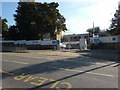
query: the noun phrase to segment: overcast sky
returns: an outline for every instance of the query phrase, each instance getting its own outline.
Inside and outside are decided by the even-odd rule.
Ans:
[[[42,1],[42,2],[47,1],[51,2],[54,1],[59,3],[59,8],[60,12],[66,19],[66,24],[69,31],[63,34],[73,34],[73,33],[77,34],[86,33],[86,31],[88,28],[92,28],[94,22],[95,25],[93,26],[99,26],[101,30],[108,28],[110,24],[110,20],[112,19],[116,10],[118,6],[118,1],[120,0],[35,0],[39,2]],[[4,2],[2,4],[2,16],[3,18],[7,18],[8,22],[9,25],[13,25],[15,23],[14,20],[13,15],[15,12],[16,6],[17,8],[17,4],[16,2],[20,0],[4,0]],[[15,3],[10,3],[10,2],[14,2]]]

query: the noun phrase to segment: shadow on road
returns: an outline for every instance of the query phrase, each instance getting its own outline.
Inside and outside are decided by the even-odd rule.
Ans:
[[[95,63],[100,62],[108,62],[107,60],[97,59],[90,58],[81,56],[78,57],[65,59],[50,61],[40,63],[36,64],[34,64],[24,67],[11,71],[10,73],[14,73],[14,76],[16,76],[22,73],[31,74],[31,75],[43,73],[50,73],[55,72],[60,70],[60,68],[69,69],[79,68],[83,67],[87,67],[93,65],[95,65]],[[3,79],[7,77],[10,77],[10,75],[3,74]],[[114,65],[116,63],[115,61]],[[105,65],[108,66],[110,65]],[[94,70],[93,68],[92,70]],[[91,71],[90,69],[89,71]]]
[[[105,63],[110,61],[106,60],[92,58],[81,56],[80,56],[73,58],[63,59],[51,61],[44,62],[36,64],[34,64],[27,66],[14,70],[8,73],[13,73],[15,74],[11,76],[17,76],[23,73],[32,75],[44,73],[49,73],[47,74],[55,72],[60,71],[60,68],[69,69],[79,68],[86,67],[93,65],[95,65],[95,63]],[[68,76],[64,76],[64,77],[48,83],[44,84],[43,85],[32,88],[33,89],[35,89],[43,87],[51,84],[57,82],[55,81],[60,81],[63,80],[77,76],[82,74],[96,70],[107,67],[114,64],[118,63],[117,61],[112,62],[114,63],[105,64],[107,65],[100,66],[93,68],[90,69],[82,72],[79,72],[79,73]],[[8,77],[12,77],[10,76],[12,75],[2,74],[2,79],[4,79]],[[119,64],[114,67],[116,67],[120,65],[120,64]],[[85,51],[80,51],[83,52],[87,52]],[[75,52],[78,53],[80,52]]]
[[[94,49],[92,50],[80,50],[75,52],[75,53],[79,53],[85,56],[91,57],[94,58],[108,60],[118,62],[119,62],[120,56],[119,55],[120,51],[118,50],[108,50],[98,49]]]
[[[56,81],[60,81],[70,78],[80,75],[85,73],[99,69],[109,66],[114,64],[116,63],[112,63],[110,64],[104,65],[99,67],[88,70],[86,70],[86,71],[75,74],[68,76],[58,79],[55,81],[50,82],[36,87],[29,89],[30,90],[41,88],[45,86],[49,85],[56,82]]]

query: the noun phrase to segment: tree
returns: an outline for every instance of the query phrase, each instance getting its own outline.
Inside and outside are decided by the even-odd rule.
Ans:
[[[5,40],[8,39],[9,39],[9,35],[8,30],[7,20],[6,19],[2,19],[2,36]]]
[[[34,20],[35,16],[35,10],[34,3],[32,2],[19,2],[18,5],[16,12],[16,14],[14,15],[16,23],[16,25],[19,31],[18,32],[18,39],[21,40],[25,40],[36,39],[38,39],[34,37],[36,37],[35,32],[35,26],[34,28],[35,24],[34,26],[35,20],[34,22],[35,18]]]
[[[110,29],[107,31],[112,35],[120,35],[120,3],[118,6],[118,11],[117,9],[115,15],[114,13],[114,18],[112,18],[111,22],[112,22],[110,26]]]
[[[19,32],[18,33],[19,38],[17,39],[32,40],[39,39],[43,39],[43,35],[46,33],[50,33],[51,36],[53,40],[54,38],[55,40],[55,35],[62,31],[66,31],[65,18],[60,14],[58,9],[56,8],[60,5],[57,3],[44,3],[30,2],[22,3],[24,2],[19,2],[18,5],[16,12],[16,14],[14,15],[16,23],[16,25],[18,29]]]
[[[2,34],[2,18],[0,16],[0,34]]]
[[[9,40],[18,40],[19,39],[18,35],[19,37],[18,32],[19,34],[18,28],[14,25],[12,26],[10,26],[8,30],[9,36]]]

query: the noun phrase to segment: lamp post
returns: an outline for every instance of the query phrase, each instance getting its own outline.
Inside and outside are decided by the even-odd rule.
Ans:
[[[70,44],[70,35],[69,37],[69,51],[71,47]]]
[[[94,20],[93,22],[93,26],[92,37],[94,37],[94,30],[95,32],[94,25]]]

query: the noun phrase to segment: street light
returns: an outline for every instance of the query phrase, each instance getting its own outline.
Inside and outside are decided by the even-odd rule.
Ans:
[[[69,37],[69,51],[71,47],[70,46],[70,34]]]

